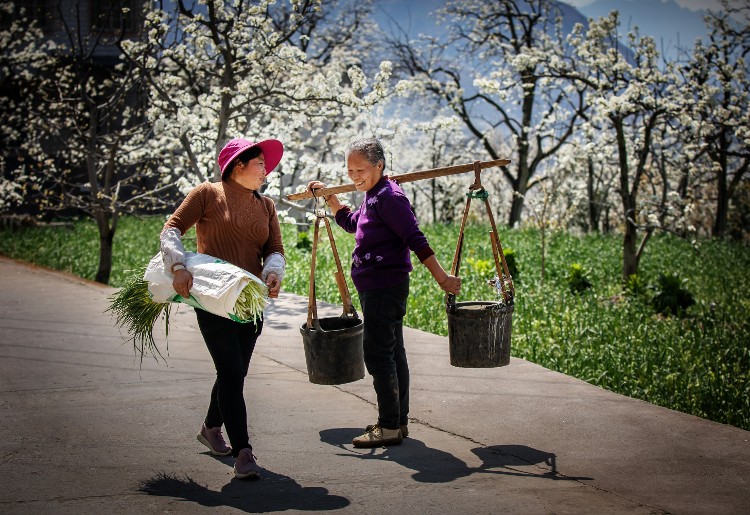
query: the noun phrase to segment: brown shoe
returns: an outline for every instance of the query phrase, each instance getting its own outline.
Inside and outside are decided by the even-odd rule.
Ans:
[[[409,433],[408,425],[406,424],[402,424],[404,425],[400,425],[400,429],[402,436],[404,439],[408,437]],[[371,431],[374,427],[374,425],[370,425],[366,426],[365,431],[367,432]]]
[[[404,440],[400,429],[391,429],[381,428],[379,425],[375,424],[363,434],[351,440],[354,447],[363,448],[369,448],[390,445],[398,445]]]

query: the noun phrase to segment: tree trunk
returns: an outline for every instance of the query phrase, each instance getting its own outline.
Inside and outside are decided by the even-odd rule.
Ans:
[[[509,227],[514,227],[516,223],[520,221],[521,214],[523,210],[524,199],[521,195],[526,195],[525,194],[525,189],[523,192],[516,190],[520,195],[513,195],[509,217]]]
[[[722,131],[719,138],[719,150],[716,159],[718,166],[716,216],[712,230],[713,237],[719,238],[723,236],[726,231],[729,200],[729,193],[727,176],[728,172],[728,162],[727,155],[729,144],[725,131]]]
[[[522,81],[524,88],[522,106],[521,132],[518,142],[518,175],[513,186],[514,194],[509,215],[509,227],[514,227],[520,221],[529,182],[533,173],[530,165],[531,155],[531,149],[529,141],[530,128],[532,125],[535,95],[536,79],[532,74],[527,74],[525,77],[522,73]]]
[[[623,220],[625,224],[623,242],[623,266],[622,275],[623,281],[627,281],[630,276],[637,273],[638,267],[637,244],[637,228],[636,224],[637,216],[635,191],[631,195],[629,184],[629,176],[630,170],[628,160],[624,126],[622,119],[616,118],[612,120],[615,128],[617,140],[620,181],[619,190],[621,199]]]
[[[611,208],[607,205],[604,209],[604,213],[603,230],[604,234],[609,234],[613,231],[612,230],[610,219],[610,212]]]
[[[431,181],[431,194],[430,203],[432,215],[432,223],[438,223],[437,204],[437,185],[436,180],[434,177]]]
[[[716,217],[712,231],[712,235],[718,238],[724,236],[727,229],[729,204],[731,197],[731,193],[729,185],[729,153],[734,135],[726,124],[722,124],[719,131],[717,141],[718,148],[715,149],[711,156],[718,166],[717,195]],[[736,93],[725,87],[722,94],[721,104],[723,109],[729,112],[731,109],[732,100]]]
[[[99,264],[95,280],[103,284],[108,284],[112,268],[113,242],[115,232],[114,229],[107,229],[103,234],[100,229],[99,248]]]
[[[522,139],[519,143],[519,154],[518,177],[514,180],[512,185],[514,194],[512,200],[508,223],[510,228],[515,227],[520,220],[524,205],[525,197],[528,190],[528,184],[531,176],[531,172],[528,165],[529,152],[528,151],[528,142]]]
[[[593,161],[590,157],[587,161],[587,189],[588,201],[589,231],[598,232],[599,228],[600,209],[595,198],[594,177],[594,170]]]
[[[119,219],[118,213],[111,214],[107,211],[102,209],[97,211],[94,215],[97,224],[99,236],[99,264],[95,280],[103,284],[108,284],[110,277],[112,268],[113,242]]]
[[[546,236],[545,225],[547,224],[542,224],[541,229],[541,285],[544,285],[546,272],[545,264],[546,248]]]
[[[636,274],[638,270],[638,259],[636,246],[637,232],[635,225],[627,221],[626,222],[625,232],[623,240],[623,281],[627,281],[630,276]]]

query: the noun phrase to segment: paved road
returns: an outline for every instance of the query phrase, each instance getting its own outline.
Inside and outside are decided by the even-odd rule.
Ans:
[[[195,438],[204,415],[213,375],[210,359],[197,330],[194,313],[182,307],[173,320],[166,364],[148,359],[141,365],[104,312],[112,289],[63,274],[0,259],[0,513],[236,513],[240,512],[453,513],[748,513],[750,509],[750,432],[693,417],[615,394],[514,357],[510,366],[494,369],[458,369],[449,364],[446,338],[414,330],[405,331],[413,377],[411,435],[401,446],[368,450],[353,449],[350,440],[377,417],[369,378],[341,386],[312,385],[307,379],[300,325],[306,314],[306,298],[285,293],[270,306],[246,384],[251,436],[264,479],[252,482],[233,479],[231,459],[210,457]],[[321,316],[336,316],[341,308],[321,306]]]

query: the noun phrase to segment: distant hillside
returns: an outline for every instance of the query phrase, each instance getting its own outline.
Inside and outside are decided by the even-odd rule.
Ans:
[[[647,35],[654,38],[661,53],[670,59],[677,58],[678,48],[692,49],[696,38],[706,36],[706,28],[703,20],[706,10],[694,11],[681,7],[673,0],[598,0],[592,4],[578,8],[579,12],[588,18],[597,18],[608,15],[611,11],[616,10],[620,11],[623,33],[623,39],[627,32],[637,26],[641,35]]]
[[[375,18],[386,32],[397,26],[411,37],[416,39],[421,33],[434,36],[444,33],[444,29],[436,23],[435,11],[445,5],[445,0],[420,0],[405,2],[401,0],[377,0],[375,4]],[[556,2],[563,13],[563,27],[565,32],[570,32],[576,23],[587,24],[587,17],[582,14],[576,8],[562,2]]]
[[[664,54],[671,59],[676,58],[678,47],[691,49],[696,38],[704,36],[706,32],[703,17],[707,11],[694,11],[681,7],[673,0],[598,0],[591,4],[577,8],[562,1],[557,2],[563,14],[563,29],[568,34],[577,22],[586,26],[589,18],[597,18],[608,15],[612,10],[617,10],[621,13],[623,40],[629,30],[637,26],[641,34],[653,37]],[[445,4],[445,0],[418,0],[406,2],[402,0],[377,0],[375,14],[378,23],[387,31],[397,25],[415,39],[419,34],[440,35],[444,33],[444,29],[438,26],[433,13]]]

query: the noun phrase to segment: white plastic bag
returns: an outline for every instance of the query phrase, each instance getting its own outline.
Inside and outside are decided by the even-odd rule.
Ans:
[[[261,317],[268,298],[268,288],[258,277],[232,264],[209,255],[190,252],[185,253],[185,266],[193,276],[193,285],[190,291],[190,298],[187,299],[176,293],[172,285],[173,275],[165,271],[161,251],[148,264],[143,279],[148,282],[148,289],[154,302],[162,303],[169,302],[183,303],[238,322],[249,322]],[[246,289],[245,295],[253,295],[253,308],[249,317],[238,317],[236,306],[238,298],[249,285],[254,287]]]

